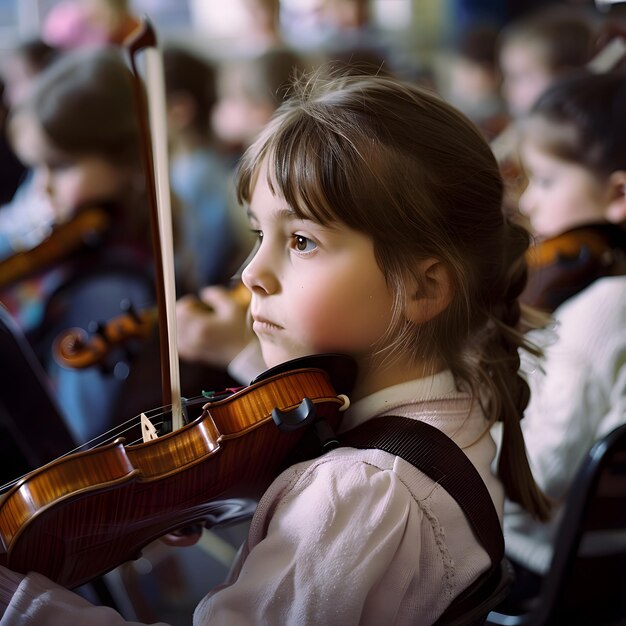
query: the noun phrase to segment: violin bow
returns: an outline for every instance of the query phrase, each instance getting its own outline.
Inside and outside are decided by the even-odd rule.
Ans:
[[[175,303],[176,299],[174,261],[174,252],[167,140],[165,84],[162,57],[157,45],[156,33],[149,20],[144,17],[140,26],[124,45],[128,51],[133,75],[142,145],[154,256],[161,364],[161,375],[164,405],[172,405],[172,429],[176,430],[183,426],[183,417],[180,384],[180,370],[177,349],[177,334],[175,320]],[[145,85],[142,81],[138,58],[141,52],[144,61]]]

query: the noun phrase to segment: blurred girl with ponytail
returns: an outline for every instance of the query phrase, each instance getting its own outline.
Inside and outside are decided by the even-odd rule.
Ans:
[[[529,182],[520,199],[520,209],[529,220],[536,242],[529,252],[529,280],[520,300],[553,314],[556,335],[545,348],[542,368],[531,367],[527,379],[533,392],[522,423],[524,439],[536,481],[553,502],[554,516],[549,524],[541,524],[513,503],[505,508],[504,525],[508,556],[518,574],[506,610],[513,610],[516,604],[538,594],[544,577],[550,568],[563,505],[574,485],[577,472],[593,444],[626,421],[626,115],[626,73],[621,70],[600,74],[581,71],[558,81],[539,98],[526,117],[520,120],[520,158]],[[595,587],[584,584],[588,606],[599,606],[599,599],[592,600]],[[593,549],[605,553],[614,549],[611,539],[609,547],[595,540]],[[540,332],[533,339],[538,343],[547,343]],[[551,251],[552,261],[545,255]]]
[[[478,470],[500,515],[506,494],[541,520],[548,516],[548,503],[534,483],[527,461],[519,421],[528,400],[528,386],[518,374],[520,349],[534,351],[525,339],[523,317],[517,298],[525,285],[528,233],[507,219],[501,208],[503,187],[497,164],[480,131],[456,110],[431,93],[388,77],[356,76],[325,79],[318,75],[301,84],[247,151],[240,164],[237,194],[246,207],[259,243],[241,278],[251,293],[250,314],[266,367],[272,367],[294,358],[327,352],[347,353],[357,361],[358,373],[353,395],[340,427],[344,433],[375,417],[394,415],[427,422],[454,440]],[[432,624],[464,589],[489,568],[490,560],[455,500],[438,484],[408,462],[382,450],[339,447],[321,456],[292,466],[276,479],[259,502],[246,544],[226,583],[204,597],[194,614],[194,624]],[[491,469],[497,450],[489,429],[497,420],[503,421],[504,439],[497,476]],[[67,592],[53,588],[41,613],[67,610]],[[28,579],[20,588],[22,598],[28,589]]]

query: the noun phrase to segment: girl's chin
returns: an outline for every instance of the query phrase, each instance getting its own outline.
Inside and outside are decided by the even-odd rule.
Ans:
[[[299,349],[301,350],[293,350],[279,349],[275,346],[262,346],[261,351],[262,349],[263,360],[266,365],[267,369],[283,364],[289,361],[319,353],[313,350]]]

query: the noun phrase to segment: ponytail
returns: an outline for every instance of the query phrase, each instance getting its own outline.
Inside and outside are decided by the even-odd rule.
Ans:
[[[510,262],[503,262],[503,290],[504,296],[500,302],[492,306],[479,365],[482,381],[490,390],[488,416],[503,422],[501,450],[498,465],[498,473],[509,499],[520,504],[539,520],[545,521],[550,517],[551,504],[534,481],[527,456],[520,422],[530,397],[530,390],[527,383],[519,373],[520,361],[519,349],[523,349],[536,357],[541,356],[541,351],[526,338],[525,331],[536,325],[536,319],[524,319],[518,298],[526,283],[527,271],[525,252],[528,246],[528,234],[521,226],[505,221],[504,251]]]

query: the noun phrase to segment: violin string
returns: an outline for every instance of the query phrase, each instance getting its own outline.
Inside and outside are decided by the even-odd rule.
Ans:
[[[141,414],[132,417],[102,434],[98,435],[90,440],[63,454],[49,463],[53,463],[82,450],[92,449],[105,444],[111,441],[136,427],[140,427]],[[171,405],[166,405],[145,411],[144,414],[156,428],[162,426],[165,422],[164,420],[158,421],[154,421],[171,411]],[[30,471],[0,486],[0,493],[3,493],[15,485],[21,480],[29,475]],[[133,445],[142,442],[142,437],[136,439],[129,445]],[[190,402],[198,398],[193,398],[188,401]]]
[[[106,444],[132,429],[140,426],[141,415],[131,418],[109,430],[81,444],[72,450],[66,452],[49,463],[58,461],[70,455],[83,450],[93,449]],[[156,428],[164,424],[164,420],[156,422],[154,421],[166,414],[171,407],[168,405],[152,409],[144,413]],[[0,486],[0,493],[5,492],[31,473],[32,472],[28,472]],[[142,441],[141,437],[132,442],[130,446]]]
[[[132,428],[140,426],[141,414],[131,418],[109,430],[100,434],[88,441],[80,445],[73,450],[67,452],[59,458],[62,458],[68,455],[79,451],[82,449],[91,449],[105,444],[111,441],[132,429]],[[144,413],[151,421],[160,417],[166,413],[169,407],[165,406],[150,410]],[[157,414],[150,415],[155,412]]]

